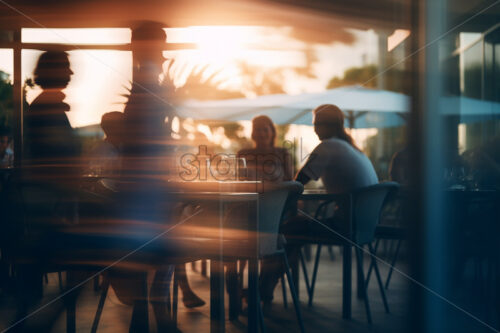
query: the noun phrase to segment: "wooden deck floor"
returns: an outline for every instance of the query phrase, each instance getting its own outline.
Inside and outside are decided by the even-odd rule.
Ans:
[[[317,288],[313,307],[307,307],[307,295],[303,279],[301,279],[301,303],[307,332],[402,332],[406,330],[408,307],[407,291],[408,283],[401,275],[395,273],[387,294],[391,313],[385,314],[375,278],[370,282],[369,292],[373,321],[371,326],[367,324],[363,302],[355,297],[355,283],[353,283],[353,312],[351,321],[342,319],[341,284],[341,257],[337,251],[336,260],[331,261],[326,250],[324,252],[318,274]],[[121,304],[110,288],[101,319],[98,332],[111,333],[128,332],[131,315],[131,307]],[[265,319],[268,332],[299,332],[290,296],[288,309],[284,309],[280,285],[275,292],[275,300],[270,312],[266,312]],[[65,332],[65,314],[62,301],[57,301],[39,311],[27,320],[26,331],[38,331]],[[87,283],[79,297],[77,307],[77,332],[90,332],[100,293],[93,291],[92,283]],[[187,309],[179,301],[179,330],[188,333],[209,332],[210,322],[208,305],[195,309]],[[13,320],[16,299],[2,297],[0,305],[0,330],[4,330]],[[191,285],[198,295],[208,302],[209,298],[209,279],[196,272],[188,271]],[[58,282],[56,274],[50,274],[46,292],[41,305],[48,303],[58,295]],[[231,333],[246,332],[246,316],[241,316],[238,322],[226,321],[226,332]],[[156,331],[151,310],[150,312],[151,332]],[[383,279],[387,274],[388,268],[380,264]],[[398,263],[399,269],[406,271],[404,264]],[[44,326],[45,322],[55,322],[52,326]]]

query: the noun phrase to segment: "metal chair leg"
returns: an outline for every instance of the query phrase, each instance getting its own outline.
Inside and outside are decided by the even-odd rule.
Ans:
[[[207,277],[207,260],[201,260],[201,275],[205,277]]]
[[[241,297],[238,286],[238,282],[237,261],[226,262],[226,286],[227,292],[229,296],[229,318],[232,322],[232,320],[237,320],[241,310],[239,305]]]
[[[302,315],[300,307],[300,303],[297,295],[289,265],[286,253],[282,253],[283,261],[285,268],[285,273],[286,273],[293,301],[296,314],[300,329],[301,333],[304,333],[305,331]]]
[[[311,282],[309,293],[309,297],[308,306],[311,307],[312,305],[314,294],[316,278],[317,278],[317,274],[321,252],[322,246],[321,244],[318,244],[316,254]]]
[[[258,332],[259,311],[260,305],[258,300],[259,296],[258,279],[259,281],[258,263],[257,259],[252,258],[248,260],[248,320],[247,331],[250,333]]]
[[[79,282],[74,272],[68,271],[67,274],[67,288],[69,292],[64,296],[65,301],[66,305],[66,325],[67,333],[76,333],[76,303],[79,291],[81,287],[76,288],[77,283]]]
[[[261,332],[262,333],[266,333],[266,329],[264,320],[264,316],[263,312],[262,305],[260,298],[260,294],[258,291],[257,296],[258,310],[259,324]]]
[[[401,239],[398,241],[395,253],[391,262],[390,268],[385,284],[385,289],[388,289],[389,285],[392,275],[394,268],[394,266],[396,263],[402,241]]]
[[[242,298],[241,296],[243,292],[244,280],[245,275],[244,273],[246,265],[246,260],[238,260],[238,293],[241,297],[238,297],[238,307],[241,312],[242,306]]]
[[[366,314],[368,323],[371,324],[372,322],[371,314],[368,296],[367,289],[363,284],[362,289],[362,293],[364,301]],[[364,282],[363,264],[362,260],[361,249],[357,247],[356,246],[355,250],[357,266],[360,276],[363,280]]]
[[[174,269],[173,284],[173,297],[172,304],[172,322],[174,327],[176,328],[177,327],[177,323],[178,303],[178,274],[177,274]]]
[[[283,300],[284,308],[287,309],[288,307],[287,293],[286,288],[284,276],[281,276],[281,284],[282,288]]]
[[[383,300],[384,306],[386,313],[390,313],[389,308],[385,292],[380,275],[380,274],[376,260],[374,250],[370,243],[368,245],[371,256],[371,259],[375,272],[380,292]],[[368,288],[368,281],[369,283],[368,279],[366,282],[365,289],[366,291]]]
[[[311,293],[310,295],[311,289],[311,287],[309,282],[309,278],[307,270],[306,263],[302,254],[302,251],[299,251],[299,260],[300,258],[303,273],[305,282],[306,284],[306,289],[308,294],[309,300],[311,297]]]
[[[367,283],[370,281],[371,275],[373,268],[373,263],[371,260],[370,263],[368,271],[366,275],[366,279]],[[374,250],[374,254],[378,253],[377,252],[380,241],[380,239],[377,239],[375,243]]]
[[[356,277],[357,291],[356,295],[359,300],[364,299],[365,296],[363,292],[364,286],[365,286],[364,269],[359,270],[361,269],[357,265],[356,273]],[[364,266],[364,254],[363,250],[360,250],[359,253],[361,265],[361,268],[365,267]]]
[[[102,285],[102,289],[100,299],[98,305],[98,307],[94,319],[91,330],[91,333],[93,333],[97,332],[98,326],[103,309],[107,295],[109,287],[109,279],[105,277],[103,280]]]

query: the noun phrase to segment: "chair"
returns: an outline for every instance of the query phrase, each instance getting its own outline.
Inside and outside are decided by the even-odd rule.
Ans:
[[[281,182],[283,183],[264,185],[265,189],[259,194],[254,206],[250,207],[249,212],[250,218],[225,218],[224,223],[224,235],[222,241],[224,261],[248,260],[248,332],[258,332],[257,324],[263,332],[265,329],[258,287],[258,260],[268,256],[281,256],[292,296],[297,318],[301,331],[305,332],[299,302],[291,275],[287,257],[282,245],[282,239],[279,235],[279,229],[282,215],[288,199],[303,192],[303,185],[294,181]],[[176,293],[177,286],[174,278],[174,297]],[[177,306],[177,299],[174,298],[174,313]],[[214,257],[210,255],[205,259],[210,259]],[[235,299],[230,296],[230,300]]]
[[[9,241],[2,240],[2,256],[17,274],[16,280],[21,298],[21,306],[18,310],[18,317],[23,319],[27,310],[28,303],[31,299],[43,296],[43,276],[51,272],[58,272],[59,284],[62,293],[61,271],[67,270],[68,266],[51,263],[47,259],[48,252],[46,239],[48,234],[61,227],[73,224],[77,216],[77,207],[76,192],[67,189],[54,182],[48,182],[20,177],[16,174],[8,185],[8,199],[10,210],[6,220],[2,227],[2,233],[8,234]],[[74,298],[79,290],[70,291],[75,285],[71,273],[67,277],[67,293],[64,298],[67,309],[67,332],[75,332],[75,326]]]
[[[388,240],[396,242],[396,247],[394,251],[390,260],[390,267],[384,284],[384,288],[388,290],[394,268],[396,264],[403,241],[407,239],[407,228],[396,226],[378,225],[375,231],[375,237],[376,241],[374,247],[374,253],[376,254],[381,240]],[[373,266],[371,264],[367,273],[367,279],[369,279]]]
[[[388,196],[385,207],[388,208],[383,210],[380,224],[376,226],[375,235],[376,241],[374,247],[374,251],[376,254],[381,241],[390,241],[395,242],[395,248],[390,259],[390,266],[384,286],[388,290],[394,268],[397,261],[403,241],[407,239],[407,227],[403,224],[404,218],[404,206],[408,198],[408,193],[407,189],[399,188],[398,190]],[[368,280],[374,265],[370,265],[367,275]],[[392,250],[392,246],[388,249]]]
[[[309,284],[307,271],[304,261],[301,260],[304,273],[306,277],[306,283],[309,296],[309,307],[313,303],[314,291],[322,245],[336,245],[344,247],[344,270],[350,271],[351,246],[354,246],[358,273],[358,293],[364,300],[368,323],[372,322],[367,290],[369,279],[365,277],[363,267],[363,256],[364,246],[368,247],[371,258],[371,266],[373,266],[386,312],[390,312],[389,309],[374,253],[373,244],[381,210],[388,193],[397,189],[399,184],[391,182],[386,182],[362,188],[346,194],[329,194],[321,197],[322,202],[317,209],[314,219],[328,226],[334,218],[333,204],[342,203],[345,212],[342,221],[342,228],[329,233],[325,231],[320,238],[315,239],[313,243],[318,244],[311,281]],[[344,316],[350,317],[350,304],[345,304],[350,301],[350,278],[345,280],[348,275],[344,275],[344,288],[348,288],[349,292],[344,295]]]
[[[91,279],[75,277],[73,271],[85,271],[94,274],[105,271],[111,266],[131,270],[140,274],[157,267],[165,267],[168,263],[177,264],[176,257],[188,258],[187,252],[194,253],[192,249],[188,249],[179,242],[148,242],[162,230],[160,225],[152,223],[131,221],[129,226],[139,233],[122,233],[115,223],[107,223],[104,218],[99,219],[94,215],[81,218],[79,210],[82,202],[93,205],[107,199],[98,197],[84,191],[68,189],[51,182],[18,179],[13,189],[12,200],[20,205],[14,221],[19,240],[6,251],[10,263],[18,268],[20,282],[26,282],[26,286],[33,285],[33,275],[39,276],[46,272],[68,271],[66,291],[63,298],[67,309],[67,332],[76,332],[76,299],[80,288]],[[132,318],[137,326],[130,329],[137,331],[146,331],[148,326],[147,317],[147,302],[136,302]],[[102,292],[92,330],[96,332],[108,289],[110,280],[104,278]],[[33,293],[30,289],[21,287],[23,304],[20,313],[21,319],[27,308],[27,303]],[[42,283],[35,285],[38,295],[42,290]],[[147,299],[147,285],[143,297]],[[127,225],[125,221],[121,226]]]
[[[178,218],[176,211],[173,204],[177,199],[169,187],[158,184],[151,190],[152,186],[145,186],[144,182],[115,180],[113,189],[108,187],[112,192],[111,203],[118,206],[128,203],[130,207],[126,216],[119,218],[119,227],[130,228],[129,235],[120,235],[118,231],[115,235],[107,236],[105,223],[97,227],[97,231],[104,231],[96,237],[101,239],[97,243],[103,245],[99,250],[114,252],[119,251],[127,258],[125,262],[134,264],[144,269],[131,269],[127,266],[125,271],[143,275],[140,288],[142,300],[134,302],[134,306],[130,330],[140,332],[148,330],[148,298],[153,306],[159,331],[171,329],[175,324],[172,319],[173,310],[170,299],[170,287],[171,277],[177,283],[173,267],[177,265],[198,260],[202,257],[198,253],[203,251],[204,241],[198,241],[180,236],[171,237],[171,233],[157,238],[161,234],[169,229],[161,229],[163,224],[173,217]],[[110,277],[104,273],[100,297],[96,313],[93,322],[91,331],[96,333],[110,286]],[[147,276],[146,270],[156,269],[155,277],[148,296]],[[125,247],[121,246],[116,242],[117,238],[123,243],[132,243]],[[139,196],[143,200],[138,204],[133,200]],[[106,246],[107,240],[112,242],[112,247]],[[183,221],[176,221],[171,228]],[[158,297],[167,301],[158,301]],[[131,257],[127,256],[131,253],[135,254]],[[177,293],[172,297],[177,298]]]

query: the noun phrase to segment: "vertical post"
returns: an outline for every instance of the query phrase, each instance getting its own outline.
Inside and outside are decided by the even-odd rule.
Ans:
[[[13,127],[14,150],[14,165],[18,168],[21,164],[23,153],[23,107],[22,84],[22,76],[21,39],[21,28],[19,27],[14,31],[13,40],[14,43],[13,58],[13,111],[14,129]]]
[[[417,33],[413,45],[413,52],[418,51],[413,60],[414,78],[412,116],[409,136],[411,144],[412,154],[410,162],[413,176],[411,183],[416,190],[414,195],[410,200],[414,204],[407,216],[412,220],[409,224],[415,230],[411,230],[413,249],[413,276],[424,285],[441,295],[447,296],[446,268],[447,258],[447,234],[444,210],[443,189],[443,163],[444,157],[442,117],[440,113],[440,102],[442,95],[442,69],[440,65],[440,52],[446,19],[446,0],[413,0],[413,30]],[[413,286],[411,299],[415,300],[414,304],[415,308],[410,311],[414,314],[411,328],[412,332],[447,332],[451,323],[447,321],[445,308],[448,304],[419,287]]]
[[[211,260],[210,265],[210,295],[211,293],[210,306],[211,324],[210,333],[223,332],[225,331],[224,295],[224,276],[223,253],[223,233],[224,211],[224,199],[221,195],[219,199],[219,208],[218,212],[219,218],[219,235],[218,254],[216,260]]]
[[[386,84],[385,79],[386,76],[384,72],[388,66],[387,61],[388,52],[387,49],[387,43],[388,33],[384,30],[377,31],[378,43],[378,69],[377,80],[376,85],[377,83],[377,88],[382,90],[386,88]]]
[[[343,279],[342,284],[343,288],[342,317],[345,319],[351,319],[351,308],[352,276],[352,246],[347,244],[343,246]]]
[[[253,247],[253,257],[248,259],[248,320],[247,333],[253,333],[258,332],[258,324],[264,319],[259,316],[262,316],[259,293],[259,269],[260,247],[259,241],[260,231],[260,206],[261,193],[256,194],[255,207],[255,226],[253,230],[255,236],[249,236],[253,239],[250,246]]]
[[[253,333],[258,331],[259,310],[260,304],[258,304],[258,260],[255,258],[250,258],[248,262],[248,323],[247,330],[249,333]]]
[[[445,254],[446,243],[445,239],[446,235],[443,208],[442,190],[443,160],[443,131],[439,106],[441,97],[442,78],[439,57],[439,47],[440,41],[427,46],[424,52],[423,75],[421,82],[423,108],[421,110],[423,130],[421,143],[424,150],[422,156],[423,175],[422,183],[424,187],[422,192],[424,208],[423,224],[425,229],[422,236],[426,239],[424,253],[423,280],[425,284],[442,295],[446,284],[443,264],[448,258]],[[445,0],[426,0],[425,5],[425,45],[441,36],[445,19]],[[445,331],[446,321],[443,311],[445,303],[426,292],[423,300],[425,324],[424,331],[434,332]]]

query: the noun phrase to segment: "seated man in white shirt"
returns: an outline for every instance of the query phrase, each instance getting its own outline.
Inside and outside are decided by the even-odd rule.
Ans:
[[[321,179],[328,193],[343,193],[378,183],[377,175],[371,162],[355,145],[351,136],[344,130],[344,114],[336,105],[326,104],[320,106],[313,110],[313,122],[315,131],[321,142],[313,151],[304,165],[296,176],[296,180],[306,185],[311,179],[317,180]],[[298,216],[285,222],[280,230],[289,241],[312,241],[319,240],[323,237],[328,238],[330,233],[325,227],[302,216]],[[260,284],[261,298],[264,303],[272,301],[273,291],[282,273],[280,263],[272,260],[265,260],[262,266],[262,272]],[[336,218],[330,222],[328,227],[341,231],[344,223],[343,218],[342,206],[336,206],[335,211]],[[286,249],[289,256],[295,256],[300,247],[289,244]]]
[[[315,131],[321,142],[313,151],[310,155],[309,158],[297,175],[296,180],[304,184],[308,182],[312,179],[316,180],[321,179],[328,193],[344,193],[359,188],[371,185],[378,183],[378,179],[371,161],[356,147],[351,136],[345,131],[344,124],[344,117],[342,111],[334,105],[325,104],[318,107],[313,111],[313,121]]]

